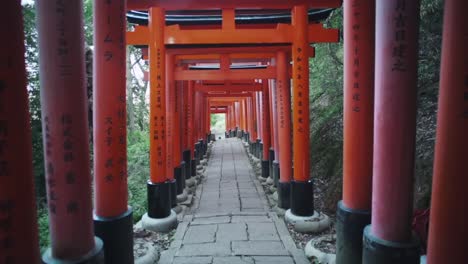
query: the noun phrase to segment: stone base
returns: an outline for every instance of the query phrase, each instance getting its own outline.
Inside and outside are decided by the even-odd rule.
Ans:
[[[183,208],[179,205],[178,205],[174,207],[173,206],[172,211],[173,211],[177,214],[180,214],[181,213]]]
[[[372,264],[376,263],[383,264],[391,264],[395,263],[402,264],[419,264],[420,262],[419,242],[416,238],[406,243],[400,243],[384,240],[377,237],[372,234],[370,224],[364,229],[363,242],[363,264]]]
[[[285,214],[285,221],[293,226],[295,231],[302,233],[317,233],[329,228],[331,222],[328,216],[322,213],[314,211],[314,214],[311,216],[298,216],[293,214],[289,208]]]
[[[142,218],[142,228],[152,231],[157,232],[168,232],[176,228],[178,224],[177,217],[177,215],[175,211],[171,210],[171,212],[169,216],[165,218],[150,218],[147,213],[144,214]]]
[[[48,264],[105,264],[104,257],[104,250],[103,243],[101,239],[95,236],[95,247],[90,252],[78,259],[60,259],[52,257],[52,251],[49,247],[43,255],[42,258],[43,263]],[[132,255],[133,253],[133,247],[132,249]]]
[[[103,241],[104,245],[105,263],[110,264],[122,264],[133,263],[134,259],[133,252],[133,218],[132,209],[130,208],[123,214],[113,218],[108,218],[100,217],[94,214],[94,229],[95,235]]]
[[[334,254],[324,252],[314,246],[319,243],[323,240],[330,239],[330,235],[325,235],[323,236],[314,238],[309,241],[306,245],[304,249],[305,253],[308,258],[315,257],[317,262],[319,263],[328,264],[335,264],[336,262],[336,255]],[[347,264],[348,264],[347,260],[346,262],[341,262]]]
[[[185,201],[186,199],[187,201],[188,193],[187,195],[187,191],[185,188],[182,193],[178,195],[177,196],[177,202],[180,203]]]
[[[195,186],[197,183],[196,179],[194,178],[196,177],[191,177],[191,178],[186,180],[186,186],[189,187]]]
[[[270,177],[269,177],[266,179],[266,183],[270,185],[273,185],[274,184],[274,180]]]
[[[371,223],[371,215],[370,211],[361,211],[348,208],[340,201],[338,203],[336,224],[337,240],[336,244],[337,252],[336,258],[338,263],[361,264],[362,262],[362,243],[363,231],[365,227]]]

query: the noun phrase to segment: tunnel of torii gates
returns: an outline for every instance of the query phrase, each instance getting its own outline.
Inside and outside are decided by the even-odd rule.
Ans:
[[[148,213],[142,218],[145,228],[163,231],[175,228],[177,222],[173,208],[177,203],[175,197],[184,195],[184,185],[192,184],[197,164],[206,152],[210,134],[210,113],[227,113],[227,135],[241,137],[250,144],[250,151],[262,161],[262,176],[276,179],[279,195],[278,206],[287,210],[286,219],[308,232],[326,217],[313,209],[313,187],[309,166],[309,58],[314,56],[314,49],[309,45],[339,41],[339,31],[325,28],[321,22],[342,2],[335,0],[256,0],[218,1],[120,0],[94,1],[94,97],[93,101],[94,181],[94,209],[93,213],[90,168],[81,1],[36,1],[39,42],[42,120],[51,245],[41,258],[39,251],[32,169],[32,152],[28,105],[21,6],[18,0],[2,2],[0,65],[0,263],[133,263],[132,210],[127,203],[126,108],[126,45],[135,45],[148,51],[150,90],[150,178],[148,182]],[[343,200],[339,202],[337,216],[337,263],[419,263],[419,246],[411,231],[417,83],[418,23],[419,1],[399,0],[386,1],[357,0],[344,2],[344,167]],[[468,182],[468,48],[467,0],[445,1],[437,133],[427,263],[465,263],[468,240],[468,203],[463,199]],[[127,20],[133,24],[133,29],[127,33]]]

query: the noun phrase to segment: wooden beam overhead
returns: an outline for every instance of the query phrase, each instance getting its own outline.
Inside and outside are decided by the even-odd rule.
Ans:
[[[272,29],[201,29],[187,30],[181,29],[179,25],[171,25],[165,27],[164,37],[166,45],[198,45],[221,44],[276,44],[293,43],[294,26],[287,24],[277,24],[276,28]],[[339,30],[324,28],[322,23],[316,23],[308,25],[309,35],[309,43],[327,43],[339,41]],[[149,41],[149,31],[147,26],[136,26],[134,31],[127,32],[127,45],[148,45]]]
[[[195,87],[196,91],[205,92],[213,92],[217,91],[224,92],[241,92],[246,91],[250,92],[257,91],[262,91],[263,85],[258,83],[254,84],[248,85],[235,85],[231,84],[221,85],[206,85],[196,84]]]
[[[219,81],[232,80],[244,80],[267,79],[276,79],[276,67],[270,66],[264,69],[252,69],[218,70],[184,70],[179,68],[174,72],[175,80],[179,81],[200,80],[215,80]]]

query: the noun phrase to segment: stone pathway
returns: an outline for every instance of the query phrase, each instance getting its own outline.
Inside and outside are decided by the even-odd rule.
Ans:
[[[212,147],[210,159],[205,172],[206,177],[203,183],[197,190],[198,199],[192,209],[192,213],[185,216],[183,220],[179,225],[169,250],[163,252],[159,263],[166,264],[236,264],[240,263],[265,264],[277,264],[309,263],[302,250],[296,247],[283,221],[277,217],[276,213],[270,212],[263,189],[254,175],[242,142],[236,138],[217,140]]]

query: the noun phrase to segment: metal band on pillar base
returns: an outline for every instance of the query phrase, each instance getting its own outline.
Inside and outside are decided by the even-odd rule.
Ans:
[[[157,232],[168,232],[173,229],[177,227],[178,222],[176,213],[171,209],[171,182],[168,181],[163,183],[152,183],[149,181],[147,182],[148,202],[148,212],[142,216],[142,227],[145,229]]]
[[[95,236],[95,247],[88,253],[84,256],[79,259],[70,260],[70,259],[64,260],[66,259],[60,259],[52,257],[52,251],[49,247],[43,255],[42,258],[43,263],[48,264],[67,264],[71,263],[78,264],[102,264],[106,263],[104,257],[104,248],[103,243],[101,239]],[[132,255],[133,253],[133,247],[132,249]],[[133,237],[132,240],[133,242]]]
[[[291,211],[294,215],[301,216],[312,216],[314,213],[314,207],[313,182],[314,181],[310,180],[306,182],[294,181],[291,182]]]
[[[269,171],[270,171],[269,168],[269,160],[262,160],[261,165],[262,170],[260,171],[262,171],[262,175],[260,175],[264,178],[268,178],[270,176]]]
[[[290,182],[281,182],[281,180],[278,184],[277,190],[278,198],[278,207],[284,209],[290,209],[291,190],[291,186]]]
[[[148,207],[148,216],[151,218],[164,218],[170,216],[171,212],[171,186],[170,182],[158,183],[151,183],[149,180],[147,183]]]
[[[278,161],[273,161],[273,169],[272,167],[273,174],[272,178],[273,178],[275,188],[276,186],[277,188],[279,184],[280,174],[280,165]]]
[[[295,181],[291,181],[291,208],[286,211],[285,216],[285,221],[292,225],[296,232],[307,233],[311,232],[314,233],[321,232],[329,227],[331,223],[329,217],[324,214],[314,211],[313,180],[306,181],[308,182]]]
[[[337,242],[336,263],[341,264],[362,264],[362,251],[363,231],[365,227],[371,223],[371,215],[370,211],[363,211],[350,209],[345,206],[341,200],[338,203],[336,227],[337,237]]]
[[[411,242],[404,243],[400,243],[384,240],[374,236],[371,231],[371,226],[369,225],[364,228],[363,243],[363,260],[362,264],[372,264],[376,263],[381,264],[391,264],[395,263],[402,264],[420,264],[420,252],[419,250],[420,246],[418,240],[414,237]]]
[[[133,212],[131,207],[125,213],[114,218],[108,218],[100,217],[94,214],[94,229],[95,235],[103,241],[104,247],[105,263],[110,264],[128,264],[134,263],[133,246]]]

